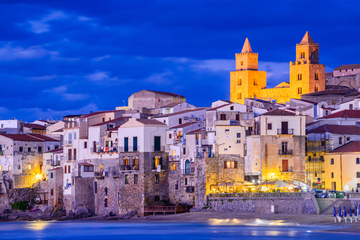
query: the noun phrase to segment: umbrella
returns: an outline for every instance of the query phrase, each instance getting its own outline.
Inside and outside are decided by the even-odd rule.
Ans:
[[[243,183],[236,181],[233,183],[233,187],[242,186],[244,186]]]
[[[217,185],[219,187],[225,187],[227,184],[227,182],[223,182]]]
[[[288,187],[289,185],[289,183],[283,181],[277,180],[276,180],[274,184],[275,185],[277,186],[275,187]]]
[[[258,185],[260,186],[275,185],[275,183],[277,181],[271,181],[267,180],[263,182]]]

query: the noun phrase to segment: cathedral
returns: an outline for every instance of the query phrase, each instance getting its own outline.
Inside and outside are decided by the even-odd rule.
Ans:
[[[253,52],[248,39],[246,39],[241,52],[235,54],[236,62],[236,70],[231,72],[230,73],[230,100],[233,102],[244,104],[244,98],[255,98],[270,101],[274,101],[283,104],[293,98],[300,99],[302,94],[305,94],[325,90],[325,64],[319,64],[319,44],[315,42],[307,31],[300,44],[296,44],[296,59],[294,62],[290,61],[290,78],[289,82],[283,82],[272,88],[267,88],[266,71],[258,71],[258,53]]]

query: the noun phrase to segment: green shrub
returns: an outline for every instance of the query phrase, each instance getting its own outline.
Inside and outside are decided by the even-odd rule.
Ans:
[[[29,203],[28,205],[29,201],[16,201],[18,202],[14,202],[11,207],[13,209],[17,210],[26,211],[28,209]]]
[[[230,203],[234,200],[232,199],[228,199],[228,203],[229,201]]]

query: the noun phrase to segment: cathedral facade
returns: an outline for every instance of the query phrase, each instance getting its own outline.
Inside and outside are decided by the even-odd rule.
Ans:
[[[292,98],[300,99],[302,94],[305,94],[325,90],[325,64],[319,64],[319,44],[314,42],[312,38],[307,31],[300,44],[296,44],[296,59],[294,62],[290,61],[290,78],[289,82],[283,82],[272,88],[267,88],[266,71],[258,71],[258,53],[253,52],[248,39],[246,39],[241,53],[236,53],[236,70],[231,72],[230,73],[230,100],[233,102],[244,104],[244,98],[255,98],[270,101],[275,101],[278,103],[284,103],[288,101]]]

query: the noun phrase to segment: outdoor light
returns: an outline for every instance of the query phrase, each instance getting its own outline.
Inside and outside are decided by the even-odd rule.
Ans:
[[[253,183],[255,183],[255,180],[252,180]]]
[[[40,181],[42,178],[42,174],[37,174],[36,176],[36,180]]]

